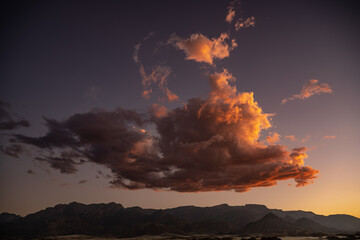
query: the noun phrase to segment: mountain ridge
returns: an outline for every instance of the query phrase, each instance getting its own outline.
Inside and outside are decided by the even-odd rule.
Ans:
[[[326,216],[320,215],[307,211],[284,211],[280,209],[269,209],[265,205],[253,204],[248,204],[241,206],[230,206],[226,203],[210,207],[185,206],[163,209],[145,209],[137,206],[126,208],[117,203],[84,204],[76,202],[67,204],[59,204],[22,217],[15,215],[5,214],[7,220],[0,223],[0,237],[7,237],[17,236],[24,237],[38,237],[56,235],[81,234],[96,235],[109,235],[123,237],[129,237],[147,234],[152,235],[167,233],[185,234],[190,233],[212,233],[240,234],[246,236],[254,234],[288,235],[311,235],[318,234],[351,233],[360,232],[360,219],[350,215],[341,214]]]

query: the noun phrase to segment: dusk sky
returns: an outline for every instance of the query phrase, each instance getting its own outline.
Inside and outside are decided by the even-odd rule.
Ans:
[[[61,203],[78,202],[87,203],[118,202],[126,207],[167,208],[186,205],[209,206],[225,203],[230,205],[263,204],[270,208],[313,211],[318,214],[347,214],[360,217],[360,33],[358,8],[355,1],[265,1],[204,1],[7,1],[1,6],[0,105],[0,211],[24,215]]]

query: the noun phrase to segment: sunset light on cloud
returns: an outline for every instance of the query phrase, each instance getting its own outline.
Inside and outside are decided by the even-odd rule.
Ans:
[[[7,195],[0,202],[0,210],[26,214],[53,204],[80,201],[88,203],[114,201],[129,206],[165,208],[186,205],[210,206],[226,202],[232,205],[251,203],[264,204],[274,208],[301,209],[327,214],[347,213],[359,217],[360,209],[355,203],[360,201],[359,176],[355,169],[359,169],[359,103],[358,58],[352,50],[357,47],[360,34],[349,31],[356,26],[349,24],[358,16],[345,14],[349,6],[337,11],[338,3],[296,1],[292,4],[281,0],[271,3],[256,1],[206,1],[178,3],[135,1],[138,3],[88,4],[80,14],[81,5],[67,1],[54,8],[44,3],[27,3],[33,7],[25,10],[29,19],[27,24],[16,22],[18,18],[25,19],[20,13],[13,16],[5,31],[7,50],[1,60],[9,59],[2,74],[0,112],[2,184],[0,189]],[[58,22],[57,17],[65,15],[70,17],[63,23]],[[27,196],[29,203],[24,207],[19,200]],[[11,24],[20,29],[18,33],[12,32]],[[310,14],[308,20],[299,12]]]
[[[193,192],[229,190],[240,192],[247,191],[254,187],[275,186],[278,180],[294,179],[299,187],[311,183],[319,171],[304,165],[305,148],[288,151],[285,146],[277,145],[265,146],[258,141],[262,129],[270,128],[269,114],[263,113],[251,93],[238,93],[236,87],[229,84],[234,78],[226,69],[222,72],[209,75],[210,91],[208,99],[195,98],[188,100],[187,108],[179,107],[168,112],[162,107],[153,104],[153,118],[148,119],[135,111],[118,108],[114,111],[93,111],[82,114],[76,114],[62,122],[46,118],[48,131],[43,137],[31,137],[15,134],[11,142],[32,145],[42,150],[41,157],[36,157],[36,160],[48,163],[50,167],[67,174],[77,172],[77,166],[82,163],[93,162],[109,168],[115,177],[110,183],[115,186],[127,189],[140,189],[144,188],[172,190],[182,192]],[[159,136],[155,137],[145,131],[138,130],[150,124],[155,124]],[[275,134],[266,140],[271,144],[278,142],[279,134]]]
[[[201,34],[193,34],[187,39],[183,39],[175,35],[172,36],[168,41],[168,43],[173,45],[179,49],[184,51],[186,54],[186,59],[190,60],[194,60],[198,62],[204,62],[209,64],[213,64],[213,59],[221,59],[229,57],[230,53],[237,45],[235,41],[228,43],[226,41],[229,37],[227,33],[222,33],[219,38],[214,38],[210,39],[205,36]]]
[[[314,95],[319,94],[317,95],[324,93],[332,93],[333,91],[329,85],[325,83],[319,83],[319,81],[314,79],[310,80],[303,86],[303,87],[300,93],[298,94],[293,95],[293,96],[282,100],[282,104],[292,100],[299,99],[303,99],[308,98]]]

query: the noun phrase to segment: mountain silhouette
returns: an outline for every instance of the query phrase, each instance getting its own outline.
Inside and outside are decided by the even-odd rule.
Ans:
[[[6,213],[1,213],[0,216],[0,224],[3,223],[12,222],[20,218],[22,218],[18,215],[8,213],[4,212]]]
[[[336,233],[336,229],[330,227],[326,227],[310,219],[302,217],[294,222],[295,225],[304,229],[305,229],[310,232],[323,232],[332,233],[330,232]]]
[[[112,203],[104,204],[83,204],[74,202],[69,204],[60,204],[23,217],[6,213],[0,214],[0,239],[8,239],[13,237],[34,238],[49,236],[80,234],[99,236],[132,237],[142,235],[156,235],[165,233],[186,234],[196,233],[217,234],[239,234],[245,236],[256,234],[285,236],[286,235],[301,235],[347,233],[354,233],[360,230],[360,219],[349,215],[340,215],[322,216],[311,212],[297,211],[284,211],[277,209],[269,209],[263,205],[250,204],[243,206],[230,206],[225,204],[209,207],[186,206],[162,210],[148,209],[137,207],[124,208],[121,204]]]
[[[241,232],[251,234],[257,233],[270,234],[278,233],[279,234],[288,235],[289,232],[299,232],[304,229],[303,228],[296,226],[296,225],[286,221],[272,213],[269,213],[259,220],[248,224],[243,228]]]

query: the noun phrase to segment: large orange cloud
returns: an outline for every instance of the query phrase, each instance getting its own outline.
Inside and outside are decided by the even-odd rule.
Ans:
[[[179,49],[184,51],[186,55],[186,59],[191,60],[198,62],[204,62],[212,65],[214,59],[222,59],[228,57],[230,53],[237,45],[234,39],[230,44],[225,41],[230,37],[227,33],[222,33],[219,38],[214,38],[210,39],[202,34],[192,34],[189,38],[185,39],[179,37],[173,34],[167,43],[173,45]]]
[[[235,79],[225,69],[223,72],[211,74],[209,78],[211,88],[208,99],[194,98],[189,100],[186,106],[169,110],[157,105],[152,105],[151,114],[146,116],[135,111],[119,108],[114,111],[93,111],[82,114],[76,114],[62,122],[46,119],[48,130],[47,134],[41,137],[31,137],[20,135],[14,135],[14,142],[23,143],[38,147],[43,153],[37,159],[48,163],[50,167],[57,169],[64,173],[75,173],[77,165],[90,161],[110,168],[114,176],[111,182],[114,186],[129,189],[139,189],[144,188],[169,190],[183,192],[191,192],[233,190],[243,192],[255,187],[275,186],[278,180],[294,179],[299,187],[312,182],[318,171],[304,165],[304,160],[307,156],[304,148],[288,151],[284,145],[265,145],[258,140],[262,130],[271,127],[269,119],[272,115],[264,113],[254,98],[253,93],[239,93],[236,88],[230,84]],[[154,124],[157,130],[156,136],[143,129]]]
[[[300,93],[298,94],[296,94],[291,97],[283,99],[281,103],[283,104],[289,101],[297,99],[303,99],[308,98],[316,94],[318,95],[322,93],[332,93],[333,91],[329,85],[325,83],[319,83],[319,81],[314,79],[310,80],[303,86],[303,87]]]

